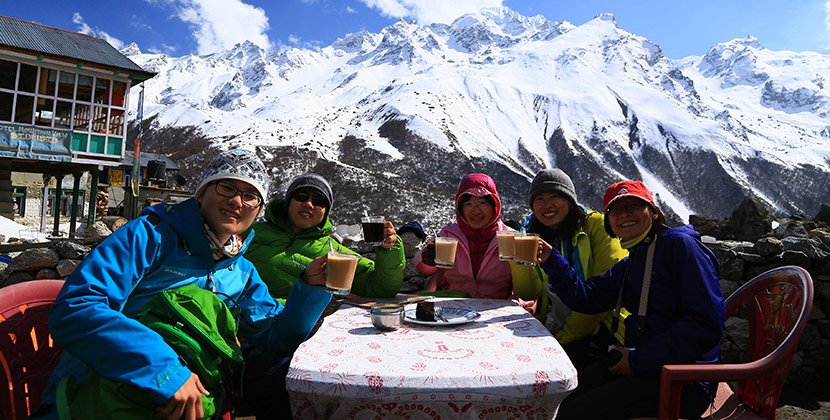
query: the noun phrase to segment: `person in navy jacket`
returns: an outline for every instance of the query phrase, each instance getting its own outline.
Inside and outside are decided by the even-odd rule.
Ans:
[[[540,243],[540,261],[542,269],[550,276],[550,287],[571,310],[587,313],[597,313],[617,309],[618,302],[633,315],[625,319],[625,342],[615,346],[607,359],[579,370],[577,389],[563,401],[557,419],[657,417],[661,366],[668,364],[715,363],[719,360],[719,343],[722,336],[725,310],[718,274],[719,264],[713,252],[700,242],[700,234],[690,226],[667,228],[665,217],[657,206],[651,193],[642,182],[626,180],[611,185],[604,194],[605,228],[612,237],[619,237],[629,256],[613,266],[607,273],[582,281],[561,255],[544,242]],[[684,388],[681,399],[681,418],[697,418],[706,410],[717,384],[691,383]],[[656,240],[645,314],[639,316],[648,248]]]

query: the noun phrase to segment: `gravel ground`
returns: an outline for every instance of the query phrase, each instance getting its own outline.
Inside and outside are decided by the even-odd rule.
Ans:
[[[830,375],[807,375],[796,378],[786,385],[779,400],[779,407],[776,411],[776,418],[790,420],[830,420]]]

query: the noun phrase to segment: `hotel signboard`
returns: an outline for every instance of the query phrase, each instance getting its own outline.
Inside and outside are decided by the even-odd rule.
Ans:
[[[70,162],[72,158],[71,145],[71,131],[5,123],[0,123],[0,157],[4,157],[61,162]]]

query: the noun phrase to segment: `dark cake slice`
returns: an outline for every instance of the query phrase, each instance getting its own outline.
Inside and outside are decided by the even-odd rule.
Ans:
[[[435,306],[434,302],[427,301],[417,303],[416,308],[416,319],[423,321],[434,322],[436,321]]]

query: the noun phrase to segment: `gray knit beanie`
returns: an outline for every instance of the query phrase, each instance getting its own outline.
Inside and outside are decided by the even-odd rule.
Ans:
[[[294,192],[300,189],[311,189],[323,196],[328,201],[327,210],[330,210],[333,204],[333,195],[331,187],[327,180],[318,174],[311,173],[307,173],[298,176],[293,180],[286,191],[285,198],[286,203],[290,200]]]
[[[267,171],[263,163],[253,151],[242,149],[233,149],[221,153],[212,160],[205,171],[195,191],[194,197],[198,197],[207,185],[213,181],[223,179],[232,179],[246,182],[254,187],[261,194],[263,201],[268,199],[269,180]]]
[[[553,169],[544,169],[538,172],[532,181],[529,192],[529,204],[532,209],[534,198],[539,194],[545,192],[554,192],[570,199],[575,203],[578,203],[574,185],[570,177],[560,169],[555,168]]]

